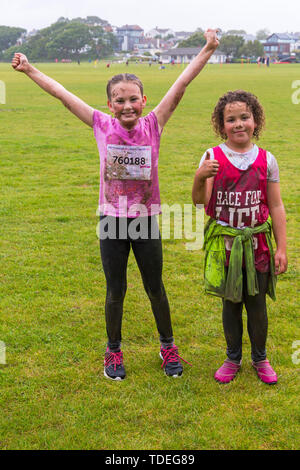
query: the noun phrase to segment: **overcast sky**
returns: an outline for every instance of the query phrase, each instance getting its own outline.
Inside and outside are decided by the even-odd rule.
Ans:
[[[1,11],[0,16],[0,25],[15,26],[22,27],[28,30],[43,28],[53,23],[61,16],[71,19],[76,17],[97,16],[108,21],[113,25],[118,26],[125,24],[139,24],[146,32],[156,26],[163,28],[170,28],[176,31],[194,31],[199,27],[219,27],[224,30],[233,29],[244,29],[249,33],[255,34],[258,29],[266,28],[273,32],[293,32],[300,31],[300,0],[210,0],[106,0],[0,0]]]

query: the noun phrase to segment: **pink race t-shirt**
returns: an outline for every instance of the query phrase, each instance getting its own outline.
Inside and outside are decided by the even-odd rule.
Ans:
[[[98,110],[94,110],[93,117],[93,127],[100,157],[100,181],[99,204],[100,214],[121,217],[133,217],[154,215],[161,213],[158,174],[158,163],[160,140],[160,134],[156,114],[152,111],[146,116],[139,119],[137,125],[129,131],[122,127],[117,119]]]

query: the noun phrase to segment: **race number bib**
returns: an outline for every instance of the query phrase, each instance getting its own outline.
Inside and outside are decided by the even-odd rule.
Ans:
[[[151,180],[151,146],[131,146],[113,145],[109,144],[107,148],[106,175],[106,179],[110,180],[114,179],[123,180]]]

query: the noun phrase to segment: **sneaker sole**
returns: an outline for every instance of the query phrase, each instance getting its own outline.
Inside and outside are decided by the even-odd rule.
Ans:
[[[125,377],[121,378],[122,377],[116,377],[114,378],[110,376],[106,373],[105,368],[104,370],[104,376],[109,379],[115,381],[122,381],[126,378]]]
[[[182,372],[181,374],[168,375],[165,371],[165,368],[164,370],[164,373],[167,377],[178,378],[182,376]],[[159,357],[163,360],[163,358],[161,354],[162,353],[159,353]]]

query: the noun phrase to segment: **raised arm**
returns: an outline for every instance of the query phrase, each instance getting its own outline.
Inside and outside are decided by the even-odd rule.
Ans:
[[[200,52],[186,68],[168,91],[160,103],[154,110],[157,117],[160,130],[164,127],[179,103],[185,92],[186,88],[190,83],[201,71],[217,47],[218,47],[219,41],[217,37],[217,30],[208,29],[204,35],[206,39],[206,44]]]
[[[16,53],[12,61],[12,66],[16,71],[23,72],[45,91],[61,101],[65,107],[71,111],[76,116],[85,123],[91,127],[93,127],[93,113],[94,109],[88,105],[78,97],[66,90],[63,86],[40,71],[31,65],[25,55],[20,53]]]

